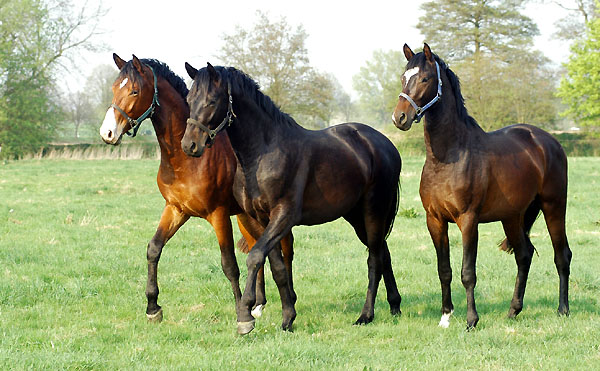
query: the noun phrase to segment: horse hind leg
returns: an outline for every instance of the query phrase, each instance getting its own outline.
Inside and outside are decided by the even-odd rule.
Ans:
[[[520,217],[508,220],[502,222],[508,241],[513,248],[518,269],[513,297],[511,301],[508,317],[513,318],[517,316],[522,311],[523,305],[523,301],[528,275],[530,269],[534,248],[529,239],[524,228]]]
[[[524,217],[524,223],[523,227],[527,240],[530,233],[532,227],[534,223],[537,219],[540,213],[541,207],[541,200],[537,196],[532,203],[527,207]],[[506,237],[500,244],[500,249],[510,254],[514,253],[513,252],[513,248]]]
[[[572,257],[572,253],[569,247],[565,227],[566,203],[566,197],[550,198],[542,201],[542,210],[550,237],[552,242],[554,253],[554,261],[559,277],[559,302],[558,313],[561,315],[569,315],[568,290],[568,286],[570,271],[570,264]]]

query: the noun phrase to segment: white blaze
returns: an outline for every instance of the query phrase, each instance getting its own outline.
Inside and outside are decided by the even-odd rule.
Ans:
[[[122,82],[121,82],[119,87],[122,88],[127,84],[128,80],[127,76]]]
[[[110,107],[107,111],[104,119],[100,129],[100,134],[103,139],[107,141],[115,141],[118,139],[117,134],[117,124],[115,119],[115,115],[114,108]]]
[[[409,82],[411,78],[419,72],[419,67],[415,67],[406,71],[403,76],[405,80],[404,86],[408,85]]]

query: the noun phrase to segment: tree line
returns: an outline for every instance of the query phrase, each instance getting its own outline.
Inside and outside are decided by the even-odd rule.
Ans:
[[[517,122],[526,122],[552,130],[564,119],[593,131],[600,123],[600,77],[600,20],[598,16],[599,3],[595,0],[565,0],[552,2],[564,8],[566,16],[557,24],[555,37],[573,41],[569,61],[558,71],[542,53],[533,48],[533,38],[539,34],[536,24],[521,12],[528,0],[437,0],[424,3],[417,27],[433,50],[446,61],[461,79],[463,93],[468,110],[484,129],[491,130]],[[37,150],[57,137],[57,128],[68,122],[76,139],[84,125],[98,125],[112,97],[111,86],[118,72],[112,65],[100,65],[91,73],[81,91],[66,92],[59,89],[60,75],[71,67],[70,60],[80,49],[93,50],[103,46],[98,43],[98,25],[105,12],[101,7],[76,9],[68,0],[0,0],[0,157],[13,158]],[[237,67],[250,75],[279,106],[306,127],[317,128],[344,121],[362,121],[377,126],[389,124],[390,113],[397,102],[406,61],[399,50],[377,50],[353,78],[354,100],[333,75],[311,65],[305,44],[308,34],[301,25],[291,26],[284,17],[275,19],[263,12],[257,12],[255,23],[247,29],[237,25],[230,33],[222,35],[222,46],[218,55],[223,64]]]

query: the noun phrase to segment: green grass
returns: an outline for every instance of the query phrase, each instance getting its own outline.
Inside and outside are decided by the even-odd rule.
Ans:
[[[460,279],[461,248],[457,226],[451,226],[454,315],[449,329],[438,328],[441,300],[435,254],[427,230],[417,190],[423,159],[404,158],[400,210],[389,242],[396,279],[403,298],[401,317],[390,316],[382,282],[376,305],[375,320],[368,326],[352,326],[363,306],[367,283],[366,250],[343,220],[316,227],[296,227],[294,271],[298,314],[293,333],[282,333],[280,301],[273,280],[267,279],[268,307],[252,333],[244,337],[237,336],[231,286],[221,271],[219,251],[214,233],[206,220],[190,220],[165,247],[159,266],[160,301],[166,316],[161,324],[148,324],[145,317],[146,245],[154,233],[164,202],[155,185],[157,160],[119,161],[28,160],[0,164],[0,369],[332,369],[343,370],[384,369],[600,369],[600,253],[600,200],[596,197],[600,175],[600,158],[571,158],[567,230],[573,255],[570,288],[570,318],[557,317],[558,279],[543,217],[534,224],[532,240],[540,256],[534,256],[522,313],[514,320],[506,318],[516,273],[514,257],[498,251],[497,244],[503,237],[499,223],[480,226],[476,297],[480,319],[477,330],[465,333],[466,297]],[[244,276],[244,254],[237,255]]]

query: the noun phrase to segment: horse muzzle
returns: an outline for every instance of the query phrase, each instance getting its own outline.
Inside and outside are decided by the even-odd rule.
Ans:
[[[392,115],[392,120],[397,128],[404,131],[408,131],[411,127],[414,120],[414,118],[410,118],[403,112],[399,112],[397,115],[395,110]]]

